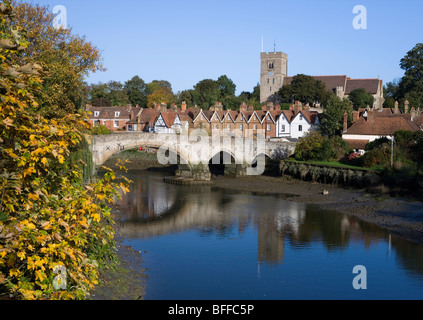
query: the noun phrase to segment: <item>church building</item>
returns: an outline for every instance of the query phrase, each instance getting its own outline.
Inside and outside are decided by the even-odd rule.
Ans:
[[[282,86],[290,84],[293,78],[293,77],[288,76],[288,55],[282,52],[261,52],[261,59],[260,102],[265,103],[268,101],[269,97],[277,93]],[[359,88],[365,89],[367,93],[371,93],[374,98],[374,103],[373,107],[377,109],[382,109],[384,100],[383,93],[383,81],[379,79],[352,79],[345,75],[325,75],[323,76],[312,76],[317,80],[323,81],[327,91],[333,91],[336,95],[342,99],[349,96],[352,91]]]

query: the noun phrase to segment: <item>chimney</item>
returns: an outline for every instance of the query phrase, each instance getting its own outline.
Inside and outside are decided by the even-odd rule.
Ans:
[[[161,105],[160,103],[160,108],[161,112],[166,112],[167,110],[167,105],[163,103]]]
[[[409,102],[407,99],[404,103],[405,113],[406,115],[408,113],[409,109]]]
[[[281,111],[281,107],[279,104],[275,106],[275,110],[277,111]]]
[[[398,101],[395,101],[395,105],[394,114],[399,114],[399,105]]]
[[[181,105],[181,111],[184,112],[186,111],[187,107],[187,105],[185,101],[183,101]]]
[[[248,109],[246,110],[249,111],[254,111],[254,109],[253,105],[249,105]]]
[[[411,121],[413,121],[417,114],[417,112],[415,108],[413,106],[411,109]]]
[[[353,123],[357,122],[359,119],[360,115],[359,111],[353,111]]]
[[[247,105],[244,101],[240,106],[240,111],[242,112],[246,112],[248,107],[247,106]]]

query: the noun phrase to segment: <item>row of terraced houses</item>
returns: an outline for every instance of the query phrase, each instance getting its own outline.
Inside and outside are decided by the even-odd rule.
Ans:
[[[91,113],[89,121],[94,125],[104,125],[111,131],[143,132],[154,133],[179,133],[184,130],[202,128],[213,134],[217,132],[222,135],[235,134],[243,136],[263,130],[268,138],[276,138],[299,139],[312,130],[316,130],[320,124],[320,114],[316,111],[311,111],[308,105],[304,106],[299,102],[292,104],[288,110],[282,110],[279,105],[274,106],[270,104],[263,106],[261,111],[243,103],[238,110],[224,110],[223,105],[219,102],[208,110],[204,110],[198,107],[190,108],[183,102],[180,108],[173,104],[170,108],[164,104],[158,105],[154,108],[144,108],[128,106],[124,108],[120,107],[99,107],[87,106],[87,110]]]

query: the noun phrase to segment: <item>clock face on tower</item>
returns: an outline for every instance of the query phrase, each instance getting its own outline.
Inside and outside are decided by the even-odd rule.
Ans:
[[[269,72],[268,75],[270,77],[272,77],[273,76],[273,72]]]

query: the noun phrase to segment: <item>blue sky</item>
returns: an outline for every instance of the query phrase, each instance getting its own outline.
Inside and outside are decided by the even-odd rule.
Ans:
[[[423,42],[421,17],[423,2],[415,0],[392,1],[388,0],[239,0],[222,0],[206,1],[178,0],[148,1],[124,0],[116,1],[102,0],[32,0],[32,2],[50,6],[63,5],[67,10],[67,22],[76,34],[83,35],[101,50],[107,72],[94,73],[86,80],[90,83],[105,82],[112,80],[124,82],[138,74],[146,83],[155,80],[168,80],[175,92],[190,89],[199,81],[205,79],[215,79],[224,74],[231,78],[237,86],[237,93],[251,91],[260,79],[260,54],[263,36],[264,40],[264,51],[273,51],[275,41],[277,50],[288,54],[288,74],[292,76],[301,73],[312,75],[346,75],[352,78],[380,78],[386,83],[403,76],[404,72],[399,67],[400,60],[419,42]],[[355,5],[363,5],[367,10],[367,29],[353,29],[353,20],[357,15],[352,12]]]

